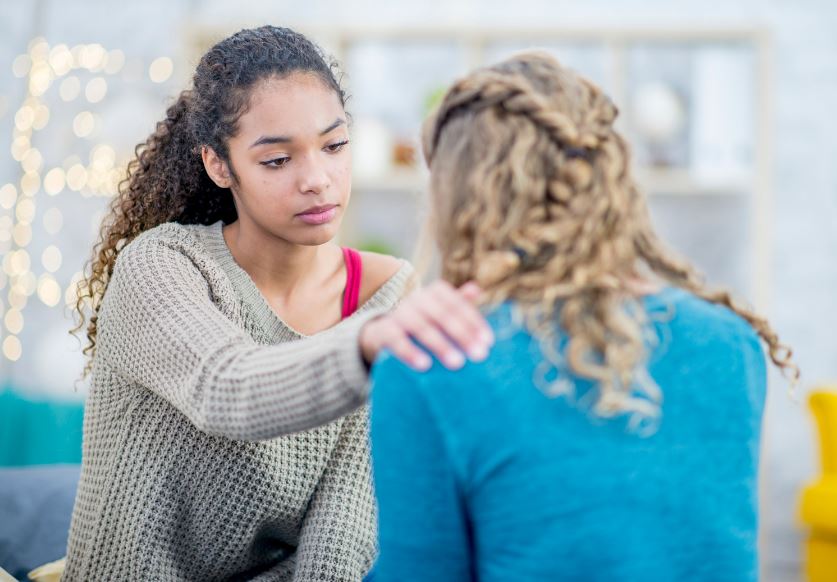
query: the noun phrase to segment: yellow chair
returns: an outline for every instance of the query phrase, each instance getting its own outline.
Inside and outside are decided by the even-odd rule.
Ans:
[[[837,386],[815,392],[809,397],[809,405],[814,415],[818,427],[823,475],[818,481],[803,490],[801,507],[801,520],[811,528],[806,547],[806,571],[809,582],[837,582]]]

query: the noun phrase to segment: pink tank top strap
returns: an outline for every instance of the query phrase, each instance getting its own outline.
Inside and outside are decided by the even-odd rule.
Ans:
[[[362,275],[362,262],[360,254],[357,250],[345,247],[343,247],[343,253],[347,271],[347,279],[343,297],[342,318],[345,319],[353,314],[358,308],[359,297]]]

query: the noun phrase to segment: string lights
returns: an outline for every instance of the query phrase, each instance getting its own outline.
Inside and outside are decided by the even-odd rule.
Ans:
[[[25,308],[34,295],[48,308],[62,304],[75,305],[77,284],[83,276],[81,270],[75,273],[62,292],[62,286],[55,277],[65,258],[58,243],[49,244],[39,256],[32,256],[30,250],[36,218],[40,215],[45,233],[53,237],[59,234],[65,222],[60,210],[50,203],[50,198],[75,192],[84,197],[113,197],[124,175],[126,163],[117,163],[117,154],[110,145],[103,143],[92,145],[87,161],[74,154],[57,164],[52,164],[34,144],[34,135],[48,126],[52,116],[45,97],[50,88],[57,87],[58,96],[65,103],[77,102],[81,104],[71,123],[73,133],[79,140],[92,140],[102,122],[96,110],[107,98],[113,77],[123,71],[122,81],[135,80],[137,67],[141,68],[141,62],[134,60],[127,71],[125,54],[120,49],[108,50],[98,43],[76,45],[71,48],[64,44],[51,45],[40,36],[29,43],[27,53],[14,58],[11,71],[18,78],[25,79],[26,93],[22,104],[15,113],[10,152],[22,171],[19,181],[0,184],[0,250],[3,254],[0,276],[0,315],[3,322],[0,349],[5,359],[15,362],[23,355],[23,346],[19,337],[25,326]],[[155,83],[163,83],[172,76],[173,62],[168,56],[153,60],[148,70],[148,78]]]

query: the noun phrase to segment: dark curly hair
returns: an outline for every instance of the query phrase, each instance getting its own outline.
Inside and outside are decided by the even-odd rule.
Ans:
[[[87,275],[78,284],[78,296],[74,309],[79,324],[71,332],[78,333],[87,321],[87,345],[83,352],[89,358],[83,375],[89,374],[96,348],[98,313],[120,249],[143,232],[168,221],[186,224],[212,224],[220,220],[229,223],[237,219],[237,213],[230,190],[216,185],[206,173],[201,157],[201,147],[210,147],[229,165],[228,140],[236,134],[238,120],[248,107],[251,91],[261,81],[268,78],[285,78],[294,73],[307,73],[315,75],[337,94],[344,106],[347,97],[340,84],[341,77],[336,64],[315,44],[301,34],[287,28],[264,26],[256,29],[245,29],[217,43],[201,58],[193,78],[192,88],[182,91],[150,136],[135,148],[135,155],[102,224],[99,237],[85,271]]]

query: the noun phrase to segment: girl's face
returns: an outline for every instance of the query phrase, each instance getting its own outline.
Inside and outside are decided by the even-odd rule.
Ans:
[[[238,182],[231,184],[239,216],[277,237],[298,245],[321,245],[335,237],[350,198],[351,182],[351,162],[346,115],[338,95],[315,75],[297,73],[283,79],[272,78],[262,82],[253,89],[248,110],[239,118],[237,134],[229,140],[229,157]]]

